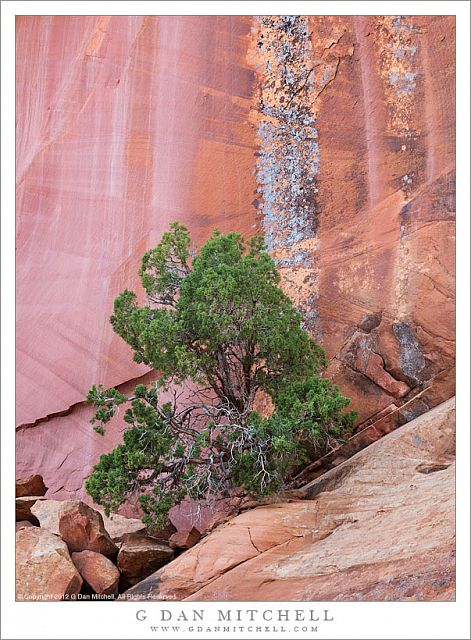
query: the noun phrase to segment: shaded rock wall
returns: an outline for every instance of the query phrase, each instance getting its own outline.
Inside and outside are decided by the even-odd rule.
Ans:
[[[390,426],[404,423],[454,394],[454,17],[431,17],[112,17],[18,17],[17,30],[17,475],[41,472],[54,497],[83,496],[82,484],[101,451],[110,449],[120,437],[118,424],[103,440],[87,424],[89,410],[80,404],[92,382],[128,387],[147,370],[132,364],[130,351],[107,324],[115,295],[126,287],[136,288],[138,260],[175,218],[188,225],[198,245],[206,239],[214,226],[248,234],[263,233],[281,272],[285,289],[302,311],[307,327],[329,352],[329,371],[360,413],[360,427],[384,422],[391,412]]]

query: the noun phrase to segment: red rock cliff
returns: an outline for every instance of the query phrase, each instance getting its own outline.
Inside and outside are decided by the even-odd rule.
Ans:
[[[41,472],[54,497],[83,496],[82,484],[101,451],[110,449],[121,434],[109,432],[105,440],[94,434],[88,424],[89,410],[80,404],[92,382],[129,386],[147,370],[132,364],[130,350],[114,335],[108,322],[114,297],[126,287],[137,288],[138,260],[175,218],[188,225],[198,245],[206,239],[214,226],[246,234],[263,233],[282,274],[284,286],[304,314],[306,325],[329,352],[330,372],[360,413],[360,425],[379,435],[411,419],[454,394],[454,17],[295,17],[291,18],[213,17],[22,17],[17,20],[17,475]]]

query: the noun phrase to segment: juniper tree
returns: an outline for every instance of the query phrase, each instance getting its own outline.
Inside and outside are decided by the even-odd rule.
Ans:
[[[100,459],[86,483],[87,492],[108,511],[118,509],[130,494],[138,493],[147,524],[163,525],[171,507],[188,497],[199,501],[227,497],[237,488],[257,497],[279,490],[292,471],[314,454],[320,455],[345,437],[353,427],[355,413],[343,411],[349,402],[329,380],[321,376],[327,363],[324,351],[303,329],[301,315],[281,289],[276,265],[264,248],[263,238],[255,237],[246,242],[239,233],[220,234],[216,229],[197,255],[192,251],[188,230],[175,221],[157,246],[143,256],[139,274],[148,302],[140,307],[135,293],[126,289],[114,301],[114,312],[110,319],[113,328],[132,348],[136,362],[145,364],[156,372],[156,382],[137,386],[132,397],[94,384],[86,399],[97,408],[91,422],[100,434],[122,404],[129,405],[123,416],[126,427],[121,444]],[[262,417],[254,408],[255,399],[264,393],[271,398],[274,408],[271,415]],[[183,405],[176,391],[191,381],[193,392]],[[162,400],[172,390],[171,401]]]

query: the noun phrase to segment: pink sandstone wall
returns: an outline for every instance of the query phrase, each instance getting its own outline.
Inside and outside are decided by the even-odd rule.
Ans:
[[[235,229],[251,236],[255,222],[254,209],[249,204],[256,186],[252,168],[255,147],[254,132],[247,122],[253,92],[254,74],[245,61],[251,18],[77,17],[20,17],[17,23],[17,376],[18,474],[39,467],[50,487],[76,493],[100,451],[111,446],[93,433],[87,423],[89,411],[78,405],[93,382],[115,385],[144,374],[146,369],[132,364],[130,350],[112,331],[108,321],[114,297],[126,287],[136,287],[140,255],[156,243],[171,221],[177,219],[188,225],[197,243],[205,239],[216,224],[224,231]],[[69,416],[36,422],[74,407]]]

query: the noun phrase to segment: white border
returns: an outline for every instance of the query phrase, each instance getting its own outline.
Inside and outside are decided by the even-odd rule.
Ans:
[[[203,608],[200,603],[86,603],[14,603],[14,538],[12,497],[14,493],[14,349],[15,196],[14,163],[15,134],[14,15],[88,15],[93,14],[134,15],[145,14],[168,15],[227,15],[288,14],[333,15],[436,14],[457,16],[457,263],[458,270],[457,331],[457,384],[458,463],[457,484],[457,534],[458,538],[457,603],[334,603],[325,605],[335,617],[335,623],[319,625],[318,637],[343,639],[396,638],[426,639],[469,638],[469,390],[469,308],[469,217],[470,209],[469,186],[469,146],[470,8],[468,2],[406,1],[384,2],[300,2],[296,1],[220,2],[128,2],[95,1],[3,2],[1,6],[2,20],[1,44],[2,62],[2,220],[1,253],[2,350],[1,373],[2,409],[1,413],[3,454],[1,467],[3,492],[2,511],[2,638],[152,638],[163,637],[147,630],[147,626],[135,620],[137,609],[146,609],[151,618],[161,608]],[[323,608],[320,603],[270,603],[259,608]],[[256,603],[223,603],[234,609],[256,608]],[[223,604],[207,603],[208,616]],[[191,637],[215,638],[215,635],[195,634]],[[257,638],[271,638],[277,635],[260,633]],[[232,638],[244,637],[235,633],[223,637]]]
[[[6,2],[16,15],[179,15],[251,15],[284,14],[323,15],[396,15],[402,13],[406,15],[462,15],[464,20],[469,13],[465,8],[466,0],[443,1],[439,0],[359,0],[354,2],[342,0],[310,1],[304,0],[258,0],[242,1],[226,0],[222,2],[218,0],[197,1],[191,0],[156,1],[150,0],[88,0],[63,2],[62,0],[32,0]]]

